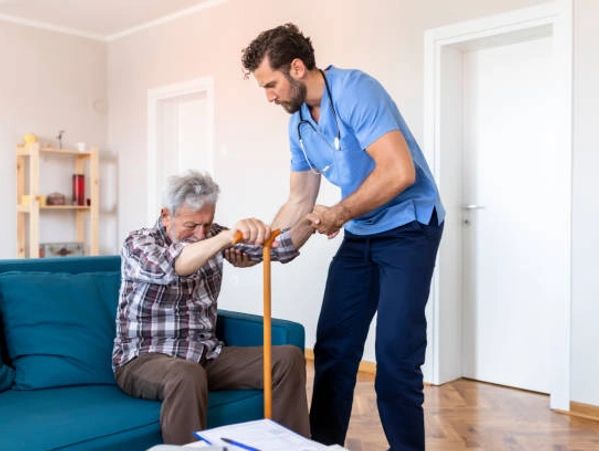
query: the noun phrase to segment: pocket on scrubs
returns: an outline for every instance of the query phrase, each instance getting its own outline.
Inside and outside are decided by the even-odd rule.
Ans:
[[[350,157],[351,150],[345,150],[342,148],[339,150],[335,150],[333,153],[333,169],[331,176],[335,179],[330,179],[335,185],[341,186],[349,184],[352,178],[352,173],[351,168]]]
[[[371,158],[359,145],[356,139],[350,135],[342,136],[339,150],[333,150],[334,170],[332,176],[329,180],[338,186],[340,186],[351,192],[357,188],[372,170],[373,162]]]

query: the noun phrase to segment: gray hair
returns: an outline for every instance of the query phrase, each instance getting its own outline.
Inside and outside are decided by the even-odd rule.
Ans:
[[[206,204],[215,205],[220,191],[219,187],[214,181],[208,173],[202,173],[191,170],[182,175],[175,175],[168,178],[167,186],[164,192],[163,198],[162,207],[168,209],[170,213],[174,215],[179,208],[184,204],[195,211],[199,210]]]

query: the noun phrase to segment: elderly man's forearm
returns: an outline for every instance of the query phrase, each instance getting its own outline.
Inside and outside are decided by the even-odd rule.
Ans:
[[[208,260],[231,244],[230,234],[225,231],[213,237],[190,244],[185,247],[175,261],[175,272],[180,276],[185,277],[194,273],[208,261]]]

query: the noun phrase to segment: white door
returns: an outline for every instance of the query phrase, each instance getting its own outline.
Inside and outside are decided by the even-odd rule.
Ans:
[[[204,80],[151,90],[148,97],[149,109],[149,148],[148,221],[154,221],[158,216],[162,198],[162,192],[169,176],[182,173],[191,169],[213,174],[213,128],[212,85]]]
[[[554,118],[552,68],[552,38],[542,38],[529,41],[466,52],[463,59],[463,96],[464,101],[463,156],[463,229],[464,257],[462,361],[464,377],[547,393],[551,384],[551,326],[558,312],[563,277],[559,274],[567,229],[563,230],[566,221],[554,221],[562,212],[563,186],[560,182],[557,149],[554,132],[558,125]]]

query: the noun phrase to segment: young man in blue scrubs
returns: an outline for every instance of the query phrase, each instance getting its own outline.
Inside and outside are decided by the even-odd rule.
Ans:
[[[314,389],[310,415],[312,438],[326,444],[343,444],[349,423],[357,371],[372,318],[377,311],[376,352],[377,368],[375,386],[380,417],[392,450],[424,450],[423,379],[420,367],[424,363],[426,343],[425,309],[445,215],[434,180],[421,151],[394,102],[378,81],[361,71],[329,67],[323,71],[316,66],[312,44],[292,23],[261,32],[243,52],[242,63],[248,73],[252,73],[269,101],[280,105],[290,114],[291,184],[289,197],[273,221],[273,227],[291,226],[307,215],[317,232],[333,237],[344,227],[343,242],[331,263],[317,330]],[[322,175],[341,189],[342,201],[332,206],[315,205]]]

